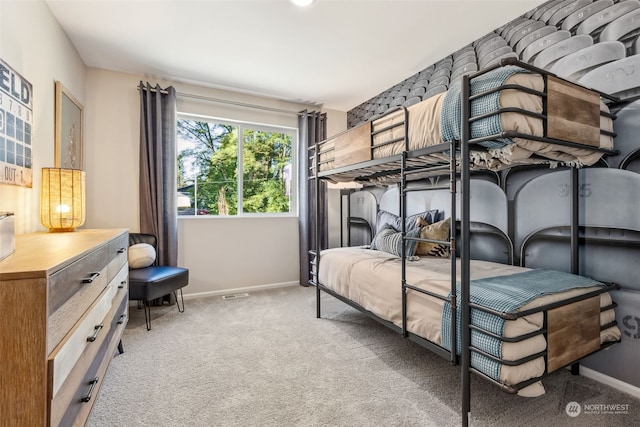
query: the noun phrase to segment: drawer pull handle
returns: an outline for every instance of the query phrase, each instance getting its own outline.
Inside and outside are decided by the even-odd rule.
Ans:
[[[120,289],[124,288],[127,282],[125,281],[127,280],[124,280],[120,282],[120,285],[118,285],[119,290]]]
[[[82,279],[82,283],[92,283],[100,274],[100,272],[91,272],[89,276]]]
[[[120,248],[117,252],[119,254],[125,253],[127,249],[126,247],[122,247],[124,248]]]
[[[95,328],[94,332],[92,336],[87,337],[87,341],[90,342],[94,342],[97,338],[98,335],[100,331],[104,326],[105,325],[101,323],[101,324],[95,326]]]
[[[81,401],[86,403],[90,401],[92,397],[92,395],[94,388],[100,379],[98,377],[94,377],[89,383],[90,387],[87,394],[81,398]]]
[[[118,324],[123,324],[125,319],[126,319],[126,314],[121,314],[117,323]]]

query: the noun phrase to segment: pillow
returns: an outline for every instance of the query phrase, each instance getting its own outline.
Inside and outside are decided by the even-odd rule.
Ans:
[[[428,225],[423,226],[420,230],[419,237],[425,239],[444,241],[449,241],[450,225],[450,218],[447,219]],[[422,255],[440,257],[449,257],[450,252],[449,247],[440,243],[418,242],[415,251],[415,255]]]
[[[155,248],[151,245],[147,243],[139,243],[133,245],[129,247],[128,252],[128,259],[129,267],[133,269],[145,268],[151,266],[154,262],[156,258],[156,253]]]
[[[422,227],[430,225],[431,223],[424,219],[425,218],[419,217],[418,217],[416,221],[417,228],[418,227]]]
[[[391,226],[396,231],[401,231],[402,222],[399,216],[384,210],[379,210],[377,214],[376,223],[376,234],[382,230],[387,225]],[[407,232],[419,226],[417,222],[419,218],[425,220],[429,225],[435,222],[438,216],[438,210],[434,209],[412,215],[406,218],[405,223],[405,231]]]
[[[406,218],[405,226],[407,231],[420,227],[419,222],[425,221],[429,224],[433,224],[437,219],[439,210],[434,209],[415,214]],[[401,225],[400,218],[398,220],[399,227]],[[397,229],[400,230],[400,228]]]
[[[402,233],[397,231],[389,225],[387,225],[375,235],[371,245],[371,249],[376,250],[384,251],[396,256],[400,257],[402,249]],[[405,257],[413,257],[415,250],[417,241],[411,240],[406,242]],[[416,228],[406,233],[406,237],[419,237],[421,228]]]
[[[380,210],[377,212],[376,223],[376,234],[383,230],[386,226],[390,226],[397,231],[396,226],[399,220],[398,216],[394,214],[384,210]]]

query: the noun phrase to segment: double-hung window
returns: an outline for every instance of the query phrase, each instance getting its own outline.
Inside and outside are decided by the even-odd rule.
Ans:
[[[297,190],[295,157],[297,140],[297,129],[224,120],[188,115],[179,115],[177,124],[178,136],[178,215],[216,215],[221,216],[255,214],[297,214]]]

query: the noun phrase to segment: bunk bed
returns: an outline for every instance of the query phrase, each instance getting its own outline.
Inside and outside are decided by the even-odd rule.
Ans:
[[[606,152],[613,148],[613,117],[600,99],[600,93],[569,83],[552,75],[527,72],[522,66],[532,67],[514,60],[504,60],[502,64],[491,72],[481,72],[471,81],[472,91],[479,93],[472,106],[474,119],[470,124],[471,137],[475,141],[470,150],[470,169],[498,170],[519,165],[534,164],[547,164],[554,167],[560,164],[579,167],[592,165]],[[448,90],[408,107],[400,107],[317,144],[319,172],[331,171],[331,174],[319,174],[335,181],[361,180],[371,182],[384,176],[384,182],[399,181],[398,175],[389,173],[389,167],[399,169],[399,157],[404,152],[417,153],[406,162],[409,168],[415,163],[449,161],[449,156],[441,150],[442,141],[461,140],[460,123],[462,79],[458,79]],[[420,149],[435,148],[420,156]],[[370,162],[381,159],[385,162]]]
[[[490,68],[463,77],[446,92],[409,107],[401,107],[310,147],[310,179],[315,182],[316,209],[319,205],[319,180],[352,181],[377,185],[398,185],[397,212],[387,212],[393,220],[378,220],[372,246],[311,250],[311,284],[316,286],[317,317],[321,317],[320,292],[330,294],[456,364],[461,364],[463,425],[470,412],[470,372],[477,374],[508,392],[531,396],[543,393],[540,379],[559,368],[576,365],[576,361],[620,341],[610,293],[620,286],[578,275],[578,211],[579,167],[591,165],[613,151],[613,116],[602,99],[613,100],[605,95],[574,84],[517,60],[507,59]],[[500,170],[522,164],[562,165],[572,167],[567,200],[570,205],[571,272],[528,268],[512,265],[514,248],[504,221],[496,223],[492,218],[506,218],[506,203],[488,184],[470,179],[474,170]],[[439,201],[406,210],[417,181],[448,176],[448,202]],[[488,237],[500,253],[508,253],[507,259],[476,260],[474,241]],[[438,256],[415,256],[414,250],[421,245],[438,248]],[[423,233],[433,227],[445,229],[444,235]],[[320,229],[316,223],[316,242],[320,242]]]

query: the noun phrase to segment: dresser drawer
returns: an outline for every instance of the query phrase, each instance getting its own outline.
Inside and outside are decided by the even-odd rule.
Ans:
[[[107,251],[109,259],[111,260],[108,265],[107,275],[109,281],[117,274],[120,269],[128,260],[128,234],[120,236],[109,243]]]
[[[101,282],[104,286],[108,281],[105,277],[96,276],[96,273],[105,274],[101,272],[113,257],[110,257],[108,251],[108,245],[103,245],[87,255],[50,276],[48,288],[48,305],[49,315],[51,315],[80,290],[85,288],[89,285]]]
[[[94,403],[89,404],[81,399],[87,396],[88,390],[93,389],[92,400],[97,393],[104,371],[99,373],[99,367],[105,363],[105,359],[113,357],[113,349],[110,353],[106,350],[118,344],[114,340],[119,341],[126,324],[126,316],[128,305],[128,294],[126,286],[121,288],[117,277],[104,292],[97,303],[93,306],[70,337],[58,348],[49,360],[50,420],[51,426],[62,425],[73,425],[67,419],[73,419],[84,406],[90,406]],[[93,316],[104,310],[104,302],[109,302],[109,310],[99,322],[103,326],[93,342],[88,342],[87,337],[92,335],[94,331]],[[91,381],[98,375],[98,383],[91,385]],[[122,273],[126,276],[128,270],[124,269]]]
[[[87,283],[77,292],[72,296],[57,310],[50,316],[47,327],[48,331],[47,353],[50,354],[63,339],[68,332],[73,329],[76,324],[101,294],[107,286],[107,266],[103,266],[102,270],[99,271],[100,275],[95,278],[91,283]]]
[[[106,315],[111,311],[115,296],[118,292],[120,282],[126,279],[128,271],[123,267],[119,275],[108,285],[99,298],[91,308],[82,318],[71,332],[49,357],[50,363],[51,388],[53,398],[75,364],[88,347],[96,345],[99,336],[105,332],[105,321],[110,322]]]
[[[128,306],[128,299],[123,291],[124,297],[118,306],[114,306],[111,324],[93,358],[84,358],[79,362],[70,376],[69,381],[65,383],[56,397],[51,401],[50,414],[50,427],[83,425],[96,399],[110,361],[113,356],[126,324],[126,313]]]
[[[49,304],[58,304],[59,295],[64,294],[68,297],[54,310],[50,305],[49,312],[47,353],[51,352],[60,342],[66,333],[75,325],[91,304],[95,301],[106,286],[127,264],[127,248],[122,246],[128,241],[128,234],[122,234],[81,259],[52,275],[49,287]],[[86,261],[91,267],[82,267]],[[121,281],[127,281],[125,275]]]

